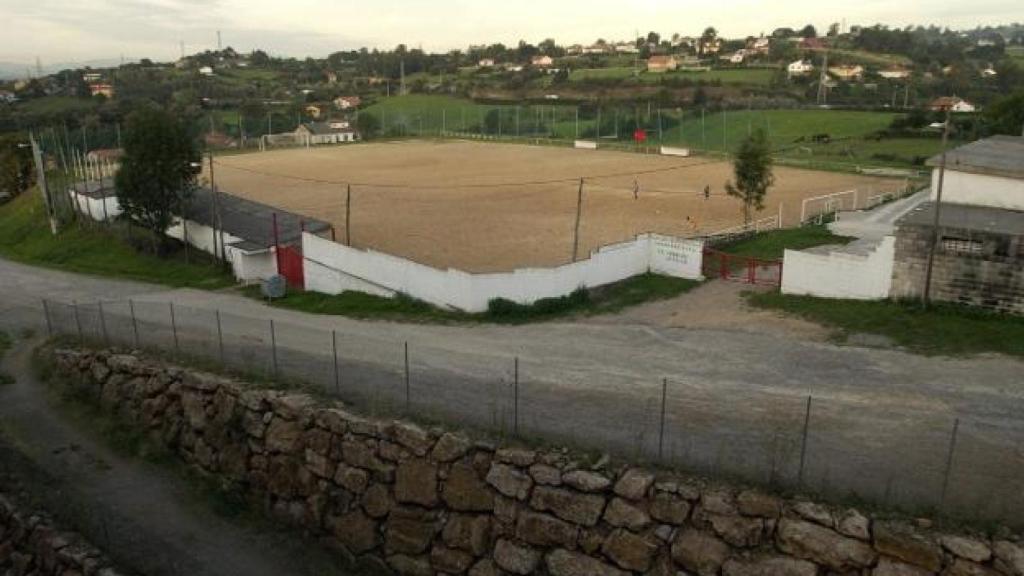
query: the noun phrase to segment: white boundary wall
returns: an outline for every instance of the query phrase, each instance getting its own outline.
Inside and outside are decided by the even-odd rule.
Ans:
[[[660,154],[668,156],[689,157],[690,155],[690,149],[686,148],[670,147],[662,146],[660,149]]]
[[[785,249],[781,290],[783,294],[806,295],[829,298],[871,300],[888,298],[890,294],[895,252],[895,236],[886,236],[871,254],[864,255],[838,251],[825,254],[820,254]]]
[[[578,149],[585,149],[598,150],[598,143],[594,141],[575,140],[574,147]]]
[[[1024,179],[1019,179],[997,176],[963,172],[947,167],[944,178],[943,193],[943,202],[999,208],[1019,211],[1024,210]],[[932,175],[931,200],[934,201],[938,188],[938,169],[934,169]]]
[[[245,283],[252,283],[269,278],[277,274],[277,264],[273,249],[255,252],[249,252],[230,245],[242,239],[225,232],[223,236],[225,258],[231,264],[233,273],[238,281]],[[215,233],[211,227],[188,220],[187,225],[188,241],[190,245],[211,255],[215,255],[220,249],[220,238],[215,239]],[[183,240],[183,229],[179,218],[166,231],[167,236],[179,240]]]
[[[543,298],[564,296],[581,287],[591,288],[615,282],[650,271],[682,278],[701,279],[703,242],[653,234],[643,234],[630,241],[607,246],[593,252],[589,259],[553,268],[520,269],[507,273],[473,274],[454,269],[442,270],[376,251],[351,248],[309,233],[303,233],[305,289],[330,294],[337,294],[350,290],[385,296],[403,293],[438,306],[473,312],[485,311],[491,299],[503,298],[522,304],[529,304]]]
[[[103,221],[109,218],[113,220],[122,213],[120,205],[116,196],[110,196],[103,198],[93,198],[87,195],[78,193],[70,188],[67,192],[72,203],[79,213],[91,218],[96,221]],[[104,211],[104,205],[106,205],[106,211]]]

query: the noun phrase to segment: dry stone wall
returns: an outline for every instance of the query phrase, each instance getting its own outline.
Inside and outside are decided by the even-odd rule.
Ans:
[[[516,447],[497,447],[454,433],[403,422],[367,419],[339,405],[325,405],[308,396],[258,389],[218,376],[166,365],[134,355],[58,349],[53,356],[64,383],[139,428],[203,472],[231,482],[267,507],[272,514],[314,535],[346,559],[387,572],[413,576],[450,574],[489,575],[614,576],[639,575],[811,576],[844,575],[909,576],[940,574],[947,576],[1024,576],[1024,542],[1005,531],[997,535],[938,535],[919,525],[877,520],[852,509],[835,509],[812,501],[783,499],[761,491],[709,484],[669,473],[604,465],[583,466],[587,459],[564,449],[540,451]]]
[[[119,574],[103,554],[76,533],[61,531],[46,514],[38,511],[30,511],[6,495],[0,494],[0,574],[19,576],[24,575],[82,576],[115,576]]]

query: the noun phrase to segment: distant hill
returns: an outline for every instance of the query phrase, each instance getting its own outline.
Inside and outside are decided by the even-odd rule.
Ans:
[[[121,58],[108,58],[74,62],[63,62],[49,63],[43,62],[42,71],[44,75],[51,74],[67,69],[76,69],[85,67],[98,68],[118,67],[121,63]],[[18,62],[0,61],[0,79],[5,80],[24,78],[29,73],[36,76],[37,72],[34,62]],[[136,61],[125,59],[125,63]]]

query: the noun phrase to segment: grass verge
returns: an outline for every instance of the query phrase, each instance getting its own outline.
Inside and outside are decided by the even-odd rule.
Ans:
[[[129,279],[177,287],[216,289],[234,285],[231,275],[223,271],[206,256],[198,251],[192,251],[192,263],[186,263],[182,252],[163,258],[136,250],[122,234],[123,226],[118,224],[108,227],[99,225],[73,224],[65,225],[57,236],[50,234],[45,209],[38,191],[32,189],[0,207],[0,256],[19,262],[74,272]]]
[[[835,329],[834,339],[842,342],[857,334],[869,334],[884,337],[896,345],[917,353],[928,355],[968,355],[986,353],[997,353],[1024,358],[1024,317],[1004,315],[953,305],[936,305],[925,311],[918,303],[906,302],[838,300],[801,296],[784,295],[777,292],[747,293],[747,301],[755,307],[786,312]]]
[[[835,235],[824,225],[815,225],[795,228],[769,231],[736,241],[716,246],[718,250],[734,255],[767,260],[782,259],[785,249],[801,250],[823,245],[836,244],[846,244],[855,239],[850,237]]]
[[[570,317],[612,313],[641,303],[674,297],[695,288],[700,282],[646,273],[626,280],[589,290],[580,289],[567,296],[541,299],[527,306],[502,299],[491,300],[487,312],[471,313],[444,309],[402,294],[389,298],[349,291],[338,295],[329,295],[312,292],[294,292],[272,302],[273,306],[316,314],[335,315],[361,319],[372,319],[426,323],[484,323],[517,324],[545,321]],[[254,298],[261,298],[258,285],[244,288],[243,293]]]

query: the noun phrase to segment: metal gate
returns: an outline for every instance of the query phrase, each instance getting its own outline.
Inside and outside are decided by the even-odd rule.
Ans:
[[[766,260],[730,254],[712,249],[706,248],[703,253],[702,271],[705,277],[734,281],[757,285],[781,286],[783,261],[779,260]]]
[[[285,245],[277,246],[277,261],[278,273],[286,278],[289,286],[300,289],[304,289],[304,261],[302,253],[298,248]]]

